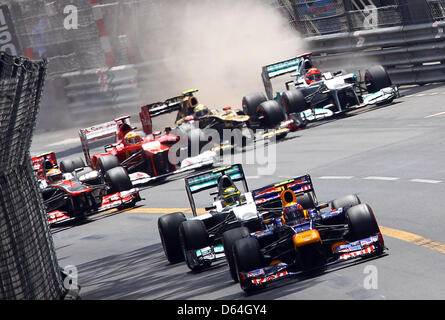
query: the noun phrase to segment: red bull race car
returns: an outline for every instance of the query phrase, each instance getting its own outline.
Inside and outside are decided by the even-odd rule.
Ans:
[[[247,234],[242,228],[232,230],[236,237],[233,242],[232,255],[228,260],[231,273],[238,277],[233,279],[239,282],[242,289],[246,292],[250,292],[263,288],[272,283],[282,279],[307,273],[324,271],[328,267],[335,264],[358,258],[369,258],[382,255],[386,249],[385,244],[373,211],[369,205],[362,203],[356,195],[351,195],[326,203],[319,203],[316,198],[310,175],[306,175],[268,186],[252,191],[253,196],[257,204],[263,207],[263,216],[264,228],[256,232]]]
[[[66,159],[60,163],[65,165],[64,172],[60,169],[54,152],[49,152],[32,158],[33,167],[37,177],[43,200],[48,216],[48,221],[50,225],[68,222],[69,221],[83,219],[88,215],[115,208],[120,209],[132,207],[141,199],[138,188],[134,188],[127,173],[124,168],[120,167],[113,168],[102,174],[87,167],[78,168],[70,173],[66,171],[70,164]]]

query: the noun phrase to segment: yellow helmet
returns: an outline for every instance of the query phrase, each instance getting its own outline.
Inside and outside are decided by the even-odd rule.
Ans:
[[[200,104],[194,108],[194,114],[196,118],[199,118],[209,114],[209,110],[207,106]]]
[[[56,183],[61,181],[62,179],[63,181],[63,174],[60,169],[54,168],[56,169],[51,169],[46,173],[47,181],[50,183]]]
[[[136,132],[132,131],[129,131],[124,137],[124,143],[127,145],[134,145],[140,143],[142,140],[141,136]]]
[[[225,206],[230,206],[235,204],[238,202],[240,202],[240,191],[238,190],[234,187],[229,187],[225,189],[222,195],[222,204]]]

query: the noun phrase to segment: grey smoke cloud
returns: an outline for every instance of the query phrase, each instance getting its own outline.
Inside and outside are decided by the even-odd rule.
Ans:
[[[140,42],[144,56],[159,61],[150,67],[150,73],[154,76],[145,87],[146,99],[161,100],[187,89],[196,88],[200,90],[198,94],[200,102],[215,107],[231,106],[240,107],[242,97],[247,94],[264,90],[260,75],[262,66],[292,57],[304,50],[300,36],[291,27],[286,17],[260,0],[229,0],[213,1],[205,0],[163,1],[158,13],[163,18],[161,22],[157,20],[140,20]]]

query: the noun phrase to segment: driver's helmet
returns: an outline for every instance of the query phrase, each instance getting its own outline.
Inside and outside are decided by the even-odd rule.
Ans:
[[[132,131],[131,131],[125,135],[124,140],[125,145],[135,145],[141,142],[142,140],[141,136],[136,132]]]
[[[305,76],[305,80],[307,84],[310,84],[314,82],[322,80],[322,73],[316,68],[310,68],[306,74]]]
[[[194,114],[195,118],[200,118],[209,114],[209,108],[207,106],[200,104],[194,108]]]
[[[63,174],[60,169],[54,168],[55,169],[50,169],[46,174],[46,176],[48,183],[53,184],[53,183],[57,183],[63,180]]]
[[[240,203],[240,191],[236,188],[232,186],[225,189],[222,195],[222,202],[223,206],[231,206],[237,203]]]

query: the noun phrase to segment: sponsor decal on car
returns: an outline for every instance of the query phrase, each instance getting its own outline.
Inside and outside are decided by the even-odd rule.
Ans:
[[[275,274],[265,277],[252,279],[252,283],[257,285],[264,284],[271,281],[285,276],[288,275],[288,271],[287,273],[286,269]]]

